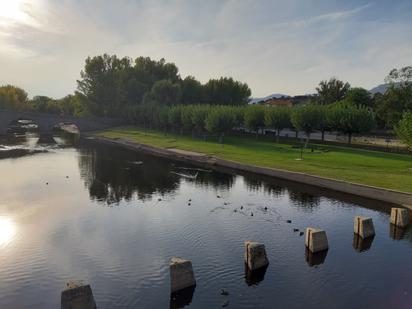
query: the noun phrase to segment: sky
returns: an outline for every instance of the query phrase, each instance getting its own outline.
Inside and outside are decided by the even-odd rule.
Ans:
[[[193,75],[202,82],[222,76],[229,76],[247,83],[252,90],[252,97],[260,97],[275,93],[293,95],[313,93],[319,81],[335,76],[355,86],[369,89],[383,82],[390,69],[412,64],[412,1],[308,0],[115,0],[0,0],[0,84],[13,84],[24,88],[30,96],[43,95],[59,98],[74,92],[86,57],[105,53],[131,57],[146,56],[156,59],[164,58],[178,66],[181,76]]]

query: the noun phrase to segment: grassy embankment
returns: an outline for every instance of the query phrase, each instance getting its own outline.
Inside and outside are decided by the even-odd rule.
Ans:
[[[128,127],[109,130],[97,134],[111,138],[123,138],[135,142],[166,148],[174,148],[199,152],[225,159],[258,166],[275,168],[299,172],[385,188],[412,193],[412,156],[408,155],[393,154],[375,151],[362,150],[345,147],[318,145],[313,144],[315,151],[305,150],[302,161],[295,160],[300,157],[301,148],[295,148],[290,144],[278,143],[246,137],[225,137],[223,146],[217,142],[216,138],[205,141],[186,136],[171,134],[165,135],[158,131],[144,131],[138,128]]]

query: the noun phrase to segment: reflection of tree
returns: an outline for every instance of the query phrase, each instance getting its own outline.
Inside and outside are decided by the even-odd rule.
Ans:
[[[168,161],[149,156],[132,152],[121,148],[98,144],[88,145],[87,143],[80,148],[79,165],[81,172],[81,176],[89,190],[90,196],[94,199],[107,202],[109,204],[118,203],[123,199],[129,201],[135,195],[142,200],[150,199],[153,194],[164,194],[175,191],[179,185],[179,176],[170,173],[172,166]],[[144,162],[139,165],[139,161]]]
[[[303,209],[305,209],[310,210],[310,211],[319,206],[320,202],[320,197],[318,196],[303,192],[291,190],[289,192],[289,197],[293,204],[299,206]]]
[[[278,197],[282,195],[284,190],[285,190],[284,187],[278,185],[274,183],[269,180],[265,181],[255,178],[251,176],[244,176],[244,181],[248,190],[251,191],[259,191],[263,189],[263,190],[266,194],[271,195],[275,197]]]
[[[235,176],[230,174],[224,173],[222,173],[215,171],[204,172],[200,171],[194,181],[196,185],[200,185],[204,187],[208,187],[212,186],[213,188],[226,190],[230,189],[233,185],[235,178]]]

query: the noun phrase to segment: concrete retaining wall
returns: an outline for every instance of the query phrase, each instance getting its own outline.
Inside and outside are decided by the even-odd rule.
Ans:
[[[98,136],[94,136],[95,139],[103,142],[121,146],[131,149],[140,151],[161,157],[197,164],[208,167],[221,167],[283,179],[294,182],[301,183],[322,188],[336,191],[393,204],[401,205],[412,210],[412,194],[397,191],[359,184],[338,180],[315,176],[303,173],[287,171],[283,170],[256,166],[221,159],[206,155],[192,155],[188,151],[185,155],[184,151],[177,152],[170,149],[160,148],[148,145],[134,143],[125,139],[112,139]]]

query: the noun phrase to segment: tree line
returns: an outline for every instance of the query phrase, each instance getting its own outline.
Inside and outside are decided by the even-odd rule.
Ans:
[[[234,129],[248,129],[257,135],[265,130],[275,130],[278,141],[282,129],[292,129],[298,132],[306,132],[306,146],[310,139],[311,134],[316,131],[338,131],[347,135],[349,144],[353,134],[367,132],[374,128],[376,124],[373,112],[366,107],[353,105],[343,102],[339,102],[331,105],[309,104],[292,107],[280,107],[253,105],[242,107],[238,106],[210,105],[176,105],[172,106],[142,105],[129,111],[129,120],[134,123],[146,129],[157,129],[166,132],[184,133],[205,138],[210,134],[218,136],[219,142],[223,142],[223,138]]]
[[[229,77],[213,78],[203,84],[192,76],[182,78],[176,65],[161,59],[157,61],[147,57],[138,57],[134,60],[128,57],[119,58],[115,55],[105,55],[88,57],[77,84],[77,91],[60,99],[55,99],[45,96],[35,96],[30,100],[23,89],[9,85],[0,87],[0,109],[25,110],[80,116],[128,117],[132,112],[135,116],[138,110],[183,105],[204,105],[212,109],[217,106],[232,106],[243,107],[247,105],[252,91],[246,84]],[[370,94],[367,90],[357,87],[352,88],[349,83],[333,78],[321,81],[311,99],[303,104],[302,110],[310,110],[314,113],[323,106],[330,106],[319,119],[316,127],[323,133],[336,126],[337,120],[330,120],[339,116],[338,110],[349,111],[354,108],[372,114],[377,127],[396,131],[399,136],[403,136],[411,130],[408,126],[409,115],[412,111],[412,67],[408,66],[398,69],[393,69],[384,80],[390,85],[384,93]],[[365,128],[357,128],[352,124],[350,128],[340,129],[351,136],[350,132],[365,131]],[[257,109],[252,112],[256,114],[262,113]],[[311,131],[304,128],[305,133]],[[342,124],[348,120],[341,120]],[[359,127],[363,125],[360,120]],[[245,120],[249,119],[249,114]]]

